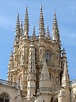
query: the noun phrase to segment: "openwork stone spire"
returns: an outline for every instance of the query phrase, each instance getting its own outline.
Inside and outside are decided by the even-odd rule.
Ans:
[[[53,40],[55,40],[59,41],[60,38],[59,33],[57,21],[56,16],[56,12],[54,12],[54,15],[53,26],[52,32],[53,36]]]
[[[17,16],[16,26],[16,30],[15,41],[18,42],[19,42],[20,36],[20,25],[19,14]]]
[[[26,6],[26,10],[24,22],[24,35],[27,39],[28,37],[29,27],[29,23],[28,12],[28,8]]]
[[[44,37],[45,36],[44,29],[44,20],[43,16],[42,5],[40,8],[40,12],[39,25],[39,35],[40,37]]]

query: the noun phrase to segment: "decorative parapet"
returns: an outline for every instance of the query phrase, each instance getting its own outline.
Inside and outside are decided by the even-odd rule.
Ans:
[[[56,92],[60,90],[60,86],[53,86],[52,88],[44,87],[37,89],[37,93],[52,93]]]
[[[0,79],[0,85],[4,85],[9,86],[14,88],[19,89],[19,88],[18,84],[10,81],[5,81],[7,80]]]
[[[52,88],[44,87],[40,88],[37,90],[37,93],[45,93],[46,92],[51,93],[53,91]]]

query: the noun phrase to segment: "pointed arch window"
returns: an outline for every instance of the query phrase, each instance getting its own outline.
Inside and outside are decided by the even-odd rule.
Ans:
[[[6,93],[4,92],[0,94],[0,102],[9,102],[9,95]]]
[[[53,97],[52,97],[50,102],[53,102]]]
[[[47,66],[50,66],[51,56],[52,54],[50,50],[46,50],[45,55]]]
[[[43,101],[44,102],[45,102],[44,98]]]
[[[58,102],[58,99],[57,99],[53,102]]]

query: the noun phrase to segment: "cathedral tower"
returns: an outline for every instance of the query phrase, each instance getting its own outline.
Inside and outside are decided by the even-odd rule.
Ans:
[[[54,14],[53,24],[52,31],[52,36],[50,36],[49,27],[49,25],[47,28],[45,33],[44,20],[42,6],[40,7],[39,26],[39,34],[37,37],[35,30],[35,25],[33,28],[32,36],[29,35],[29,22],[28,9],[26,6],[26,11],[24,21],[24,27],[20,22],[19,17],[19,13],[17,17],[16,27],[16,31],[14,43],[13,50],[10,56],[10,58],[8,68],[8,81],[10,81],[16,83],[17,83],[20,88],[21,92],[26,100],[27,101],[32,102],[36,101],[41,102],[63,102],[64,98],[65,100],[67,99],[68,101],[66,102],[69,102],[70,93],[69,88],[70,90],[69,79],[67,63],[66,54],[64,50],[62,52],[61,45],[60,36],[58,26],[56,15],[56,11]],[[69,95],[67,97],[64,95],[63,95],[64,93]]]

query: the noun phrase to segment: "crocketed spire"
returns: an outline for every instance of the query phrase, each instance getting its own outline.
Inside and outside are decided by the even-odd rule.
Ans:
[[[26,6],[26,10],[24,22],[24,35],[27,39],[28,37],[29,27],[29,23],[28,12],[28,8]]]
[[[63,68],[62,81],[62,86],[64,87],[69,86],[69,81],[70,81],[68,72],[67,59],[65,50],[64,48],[62,53],[63,63]]]
[[[70,82],[68,71],[67,61],[65,61],[64,64],[64,68],[62,78],[62,87],[64,87],[69,86]]]
[[[52,32],[53,36],[53,40],[55,40],[59,41],[60,38],[59,33],[57,21],[56,16],[56,12],[54,12],[54,16],[53,23],[53,27]]]
[[[40,7],[40,11],[39,24],[39,35],[40,37],[44,37],[45,36],[44,29],[44,20],[43,15],[42,6]]]
[[[15,40],[18,44],[20,37],[20,25],[19,14],[17,15],[16,28],[16,32],[15,36]]]

